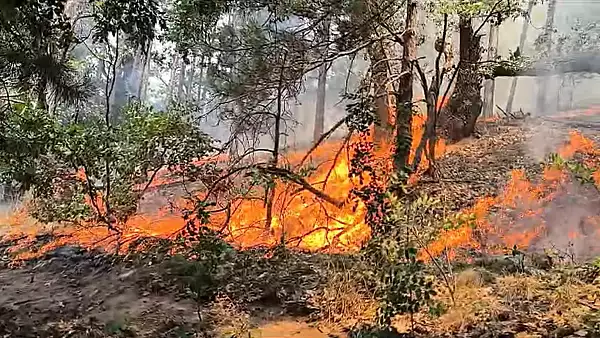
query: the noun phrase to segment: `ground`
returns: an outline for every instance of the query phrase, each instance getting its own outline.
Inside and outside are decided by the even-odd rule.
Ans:
[[[115,257],[99,251],[85,251],[75,247],[63,247],[16,266],[6,250],[11,242],[0,243],[0,336],[7,337],[346,337],[344,330],[357,323],[348,321],[370,311],[368,298],[361,298],[360,287],[354,288],[352,271],[341,282],[327,277],[347,258],[305,253],[277,253],[260,251],[236,254],[228,268],[230,275],[213,302],[197,302],[186,284],[182,282],[176,268],[181,262],[150,254]],[[600,288],[600,266],[575,264],[547,266],[528,255],[522,266],[508,257],[493,258],[455,267],[456,286],[453,304],[444,285],[439,285],[438,308],[417,316],[416,336],[432,337],[600,337]],[[508,120],[480,124],[478,136],[451,147],[449,154],[439,161],[441,178],[436,180],[421,179],[421,188],[434,196],[444,197],[449,210],[460,210],[484,196],[496,194],[506,182],[511,169],[525,169],[532,177],[540,173],[540,161],[548,151],[557,148],[569,129],[577,128],[590,137],[598,137],[598,123],[587,118]],[[400,329],[410,329],[405,318],[398,318],[395,325]]]

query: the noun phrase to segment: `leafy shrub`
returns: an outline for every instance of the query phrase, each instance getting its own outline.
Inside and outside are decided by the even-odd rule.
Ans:
[[[222,280],[225,275],[225,262],[229,261],[235,252],[231,246],[222,239],[214,232],[206,228],[201,228],[195,236],[187,239],[189,246],[185,254],[180,254],[170,259],[167,266],[171,277],[175,279],[185,287],[190,296],[199,302],[212,300],[217,295],[219,288],[223,285]]]
[[[193,162],[211,152],[211,139],[189,120],[186,112],[177,110],[158,111],[139,103],[133,103],[123,109],[121,120],[109,127],[99,112],[89,114],[82,118],[63,121],[60,115],[36,108],[34,104],[16,104],[7,111],[6,118],[0,124],[3,136],[0,140],[0,180],[11,183],[17,182],[23,191],[31,189],[33,193],[32,212],[35,217],[45,222],[60,221],[76,222],[85,221],[100,221],[110,224],[123,222],[136,211],[139,198],[155,177],[158,170],[165,169],[178,173],[194,168]]]

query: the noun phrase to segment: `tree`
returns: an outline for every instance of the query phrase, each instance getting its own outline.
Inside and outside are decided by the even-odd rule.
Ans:
[[[520,36],[520,40],[518,50],[523,52],[525,43],[527,37],[527,33],[530,25],[529,20],[533,7],[535,3],[535,0],[529,0],[527,10],[524,15],[522,31]],[[516,89],[518,78],[514,78],[511,82],[511,86],[509,95],[505,111],[510,113],[512,110],[512,106]]]
[[[552,37],[554,29],[554,20],[557,0],[549,0],[545,24],[543,33],[538,38],[535,45],[538,45],[542,55],[550,55],[552,48]],[[538,89],[537,102],[536,106],[538,114],[546,111],[546,101],[548,80],[544,78],[537,78]]]
[[[330,63],[325,62],[319,67],[318,72],[317,101],[315,111],[315,117],[313,138],[313,142],[315,142],[320,138],[324,131],[325,106],[326,90],[327,75]],[[323,41],[327,41],[329,38],[330,24],[329,20],[325,20],[322,24],[322,30],[320,37]],[[323,54],[326,55],[327,51]]]
[[[72,104],[80,102],[89,95],[89,87],[85,78],[79,74],[70,59],[68,53],[75,40],[74,33],[70,22],[64,13],[65,1],[16,1],[6,5],[0,16],[0,71],[2,75],[4,108],[8,107],[14,99],[22,100],[25,93],[34,93],[37,104],[41,107],[47,107],[48,94],[52,95],[57,101]]]
[[[396,116],[395,125],[396,133],[394,161],[395,168],[397,172],[404,171],[407,173],[413,170],[408,162],[412,143],[412,132],[411,128],[412,124],[413,104],[413,69],[417,54],[417,1],[407,1],[406,17],[405,22],[405,29],[403,37],[402,74],[401,78],[399,79],[398,90],[396,97]]]
[[[494,20],[497,25],[507,18],[521,14],[521,4],[517,2],[501,0],[492,1],[447,2],[441,7],[441,11],[448,14],[457,13],[459,23],[459,50],[460,58],[457,67],[456,85],[443,117],[443,125],[450,140],[456,141],[469,136],[474,132],[476,122],[482,111],[483,101],[481,97],[481,90],[484,77],[480,62],[482,51],[480,30],[490,20]],[[483,22],[475,29],[473,23],[475,19],[483,16]]]
[[[484,94],[484,98],[483,113],[484,117],[491,117],[494,115],[495,105],[494,99],[495,95],[495,79],[491,78],[485,83]],[[487,48],[488,50],[487,61],[494,61],[497,59],[498,37],[498,32],[499,26],[494,22],[490,20],[489,27],[488,40],[488,44]]]

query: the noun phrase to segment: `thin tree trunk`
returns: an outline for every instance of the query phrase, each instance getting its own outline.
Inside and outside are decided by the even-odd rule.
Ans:
[[[190,68],[188,73],[188,77],[186,85],[186,97],[191,97],[193,92],[193,82],[195,74],[196,61],[196,57],[194,56],[192,60]]]
[[[145,99],[147,83],[149,75],[150,69],[152,45],[151,41],[148,46],[147,50],[144,56],[144,61],[139,83],[137,96],[141,101]]]
[[[177,93],[177,98],[179,102],[183,101],[184,99],[184,89],[186,77],[186,66],[185,62],[181,59],[180,66],[179,75]]]
[[[144,66],[144,54],[141,47],[136,49],[132,66],[131,71],[127,79],[128,95],[127,99],[133,96],[137,96],[139,99],[139,95],[138,95],[140,87],[142,74]]]
[[[483,116],[488,118],[494,116],[495,104],[495,79],[494,78],[486,80],[484,91],[484,101]],[[489,25],[488,48],[488,53],[487,57],[489,61],[495,60],[497,55],[498,41],[498,31],[499,27],[497,23],[490,21]]]
[[[574,94],[576,82],[574,76],[570,74],[569,77],[571,85],[570,83],[570,85],[568,101],[567,109],[571,109],[573,108]]]
[[[281,66],[281,71],[279,75],[279,79],[276,110],[274,125],[274,129],[273,146],[272,157],[270,161],[269,166],[276,169],[278,165],[278,158],[280,150],[281,126],[283,110],[283,93],[284,71],[287,59],[287,54],[284,54]],[[267,188],[266,195],[266,231],[272,231],[273,206],[276,195],[276,183],[273,178],[273,182],[271,186]],[[285,244],[285,230],[283,227],[281,237],[281,244]]]
[[[371,67],[371,74],[373,83],[375,100],[375,105],[377,113],[378,123],[375,127],[374,134],[375,143],[380,143],[385,140],[389,139],[390,133],[389,108],[388,90],[387,86],[388,72],[388,63],[384,47],[381,42],[376,42],[368,50]]]
[[[545,48],[544,52],[548,55],[550,54],[552,46],[552,35],[554,27],[554,20],[556,8],[556,0],[549,0],[546,21],[543,35],[544,35],[545,44],[544,48]],[[538,82],[537,109],[537,113],[540,114],[545,111],[547,107],[546,102],[548,82],[548,77],[540,77],[537,82]]]
[[[325,104],[326,96],[326,89],[327,75],[328,69],[331,64],[324,62],[320,67],[318,71],[319,74],[318,79],[317,97],[316,104],[314,128],[313,135],[313,143],[318,141],[324,131]],[[324,43],[328,40],[329,36],[330,25],[329,20],[325,20],[322,25],[321,39]],[[327,49],[326,47],[323,54],[326,55],[327,53]]]
[[[523,20],[523,26],[520,38],[519,46],[519,50],[522,54],[523,52],[529,26],[529,19],[531,15],[532,10],[536,0],[529,0],[527,12],[527,16]],[[515,77],[512,81],[508,99],[505,111],[511,113],[515,94],[518,80],[518,77]]]
[[[206,55],[203,55],[200,62],[200,69],[198,78],[197,83],[198,88],[197,95],[197,101],[198,103],[202,102],[203,86],[204,82],[205,66]]]
[[[172,58],[172,66],[170,74],[169,83],[169,101],[174,101],[174,90],[176,83],[175,77],[177,69],[179,62],[179,56],[178,54],[174,54]]]
[[[394,160],[395,170],[398,172],[403,171],[407,171],[412,141],[412,121],[413,87],[413,62],[416,58],[417,54],[417,2],[413,0],[408,0],[407,7],[404,40],[402,63],[401,73],[407,73],[399,79],[398,88],[398,93],[396,96],[396,117],[395,121],[396,137],[395,141],[396,145]]]

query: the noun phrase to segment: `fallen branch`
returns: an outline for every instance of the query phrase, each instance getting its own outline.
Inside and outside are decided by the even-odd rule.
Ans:
[[[340,208],[344,205],[344,201],[339,201],[314,187],[309,183],[294,173],[288,170],[280,168],[272,167],[258,167],[256,168],[264,174],[268,174],[280,177],[288,180],[294,183],[299,185],[305,189],[312,193],[316,196],[333,205]]]

